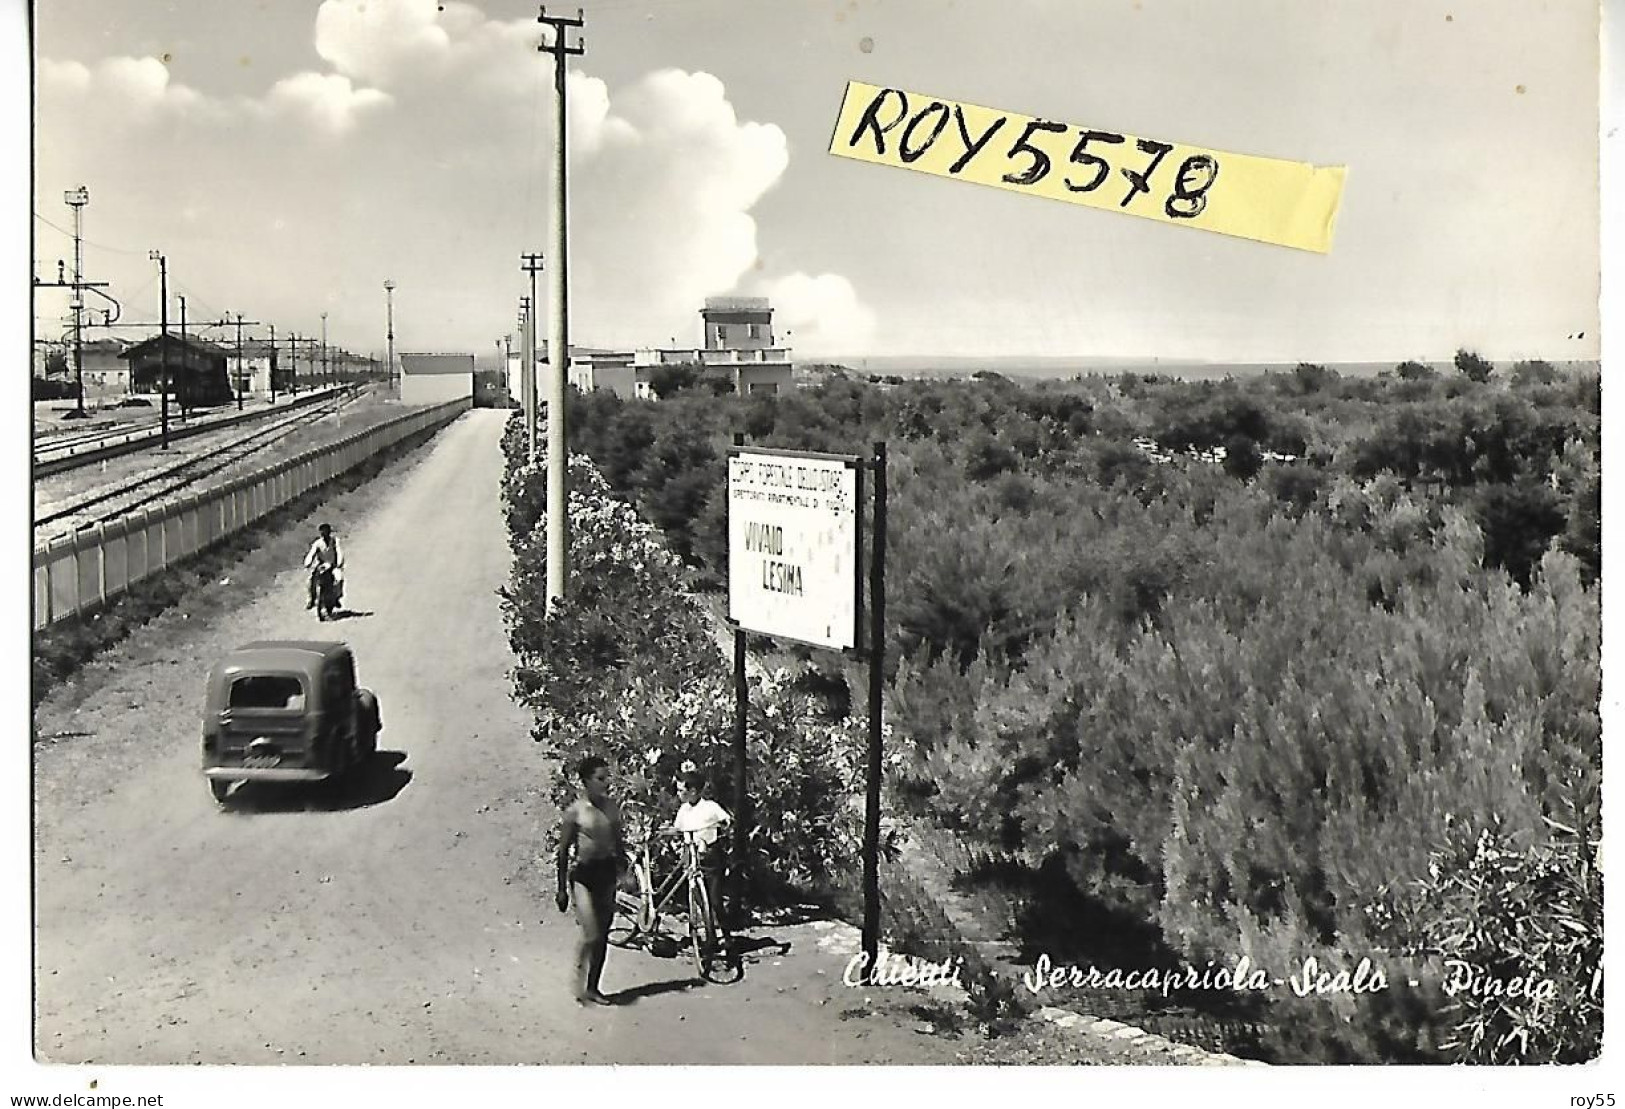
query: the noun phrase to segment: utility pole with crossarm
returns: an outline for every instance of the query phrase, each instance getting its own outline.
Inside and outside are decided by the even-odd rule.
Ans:
[[[556,601],[564,598],[567,578],[568,540],[565,402],[569,354],[568,304],[566,76],[566,57],[584,55],[584,41],[570,47],[567,42],[567,30],[584,26],[583,14],[579,8],[574,18],[548,16],[543,5],[537,20],[551,29],[550,40],[541,44],[538,49],[552,54],[554,61],[554,157],[550,229],[552,243],[548,350],[549,354],[547,536],[547,615],[552,616]]]
[[[531,362],[526,373],[521,378],[524,395],[523,401],[530,463],[535,464],[537,451],[538,400],[534,368],[534,342],[531,348]],[[536,302],[536,276],[543,268],[542,255],[538,253],[523,253],[521,257],[521,268],[529,274],[530,284],[529,304],[534,306]],[[549,409],[550,428],[555,414]]]

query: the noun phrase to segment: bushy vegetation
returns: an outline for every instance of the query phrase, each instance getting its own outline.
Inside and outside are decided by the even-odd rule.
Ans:
[[[78,388],[75,381],[40,377],[36,376],[32,378],[31,396],[34,401],[46,400],[73,399],[78,395]]]
[[[521,421],[515,417],[504,440],[508,461],[504,498],[515,559],[512,582],[502,596],[506,622],[517,659],[515,694],[537,714],[535,737],[560,762],[550,790],[560,806],[576,793],[570,770],[587,754],[607,758],[617,770],[617,794],[649,820],[668,821],[676,807],[672,786],[681,770],[698,769],[711,781],[715,797],[731,806],[735,791],[733,776],[734,693],[722,643],[701,606],[685,592],[681,563],[629,504],[613,496],[589,458],[571,458],[568,522],[572,541],[566,600],[546,615],[545,466],[526,463]],[[751,798],[749,875],[758,901],[821,888],[830,876],[851,869],[859,843],[861,814],[850,802],[859,792],[859,738],[850,725],[828,717],[782,673],[752,675],[746,754]]]
[[[1506,375],[1467,351],[1451,376],[1408,362],[1382,378],[1348,378],[1313,365],[1242,381],[1179,382],[1140,374],[1023,386],[989,373],[971,381],[873,384],[833,375],[818,387],[776,397],[701,397],[680,391],[656,404],[585,395],[572,402],[572,440],[597,460],[608,483],[660,526],[696,588],[719,586],[724,566],[724,447],[736,429],[760,445],[856,453],[880,438],[891,444],[887,627],[893,802],[1069,885],[1103,913],[1147,922],[1167,950],[1193,965],[1245,955],[1284,977],[1313,956],[1323,969],[1350,970],[1364,957],[1391,969],[1386,991],[1272,998],[1272,1057],[1288,1061],[1580,1059],[1600,1049],[1590,978],[1598,963],[1563,921],[1600,919],[1600,886],[1568,855],[1550,821],[1573,828],[1573,797],[1594,789],[1600,773],[1600,382],[1531,364]],[[1477,960],[1492,977],[1520,967],[1559,985],[1545,1009],[1508,1008],[1408,989],[1408,968],[1447,958]]]

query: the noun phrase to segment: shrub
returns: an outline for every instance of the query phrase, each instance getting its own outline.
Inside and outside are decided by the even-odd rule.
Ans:
[[[535,518],[539,487],[545,489],[545,468],[513,465],[504,488],[516,551],[513,581],[502,593],[505,618],[516,657],[515,696],[538,713],[535,736],[561,764],[549,791],[561,805],[575,792],[567,770],[589,753],[606,758],[618,770],[618,795],[660,818],[673,812],[672,782],[687,763],[707,775],[719,800],[730,804],[733,796],[733,694],[717,639],[704,613],[683,591],[681,564],[630,506],[613,497],[587,458],[571,458],[569,509],[571,556],[566,596],[546,615],[545,522]],[[753,678],[747,743],[752,811],[739,815],[750,823],[751,874],[758,897],[816,886],[823,877],[851,864],[859,842],[859,818],[848,802],[859,791],[859,742],[850,723],[821,720],[811,699],[791,689],[779,676]]]
[[[1447,998],[1443,1014],[1450,1027],[1440,1047],[1452,1061],[1484,1064],[1589,1062],[1600,1054],[1602,1026],[1602,879],[1596,856],[1599,830],[1594,793],[1571,810],[1573,826],[1547,820],[1552,834],[1535,838],[1511,834],[1495,818],[1447,820],[1442,845],[1430,853],[1426,876],[1397,894],[1387,890],[1372,911],[1406,949],[1430,958]]]
[[[1471,382],[1480,383],[1488,381],[1493,374],[1494,368],[1489,361],[1475,353],[1463,349],[1458,350],[1454,358],[1454,363],[1458,371]]]
[[[31,394],[34,401],[47,400],[72,399],[78,395],[77,385],[74,381],[49,379],[36,376],[32,380]]]
[[[1228,437],[1223,445],[1225,450],[1223,469],[1232,476],[1244,481],[1256,476],[1263,466],[1263,456],[1256,442],[1244,435],[1237,434]]]
[[[661,399],[668,399],[681,392],[695,387],[703,375],[703,366],[697,363],[678,363],[655,367],[650,373],[650,385],[656,396]]]

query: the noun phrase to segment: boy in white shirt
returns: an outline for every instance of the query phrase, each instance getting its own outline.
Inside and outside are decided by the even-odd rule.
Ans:
[[[713,912],[720,916],[722,910],[719,901],[720,878],[724,855],[720,829],[731,824],[732,816],[716,802],[703,796],[705,777],[695,770],[682,775],[680,786],[681,804],[673,820],[669,835],[692,834],[701,851],[701,864]]]
[[[309,571],[307,609],[314,608],[317,600],[317,571],[325,569],[333,574],[336,600],[342,600],[343,586],[343,552],[329,524],[324,523],[319,526],[319,535],[313,542],[302,563]]]

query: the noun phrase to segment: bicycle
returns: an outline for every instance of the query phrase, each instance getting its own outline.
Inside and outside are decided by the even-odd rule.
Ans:
[[[675,915],[674,901],[684,894],[685,924],[692,959],[699,975],[707,981],[726,985],[742,977],[742,968],[735,954],[733,939],[713,907],[703,865],[703,850],[694,833],[680,833],[679,862],[668,874],[657,878],[655,864],[659,854],[655,845],[669,834],[651,830],[636,846],[630,869],[634,890],[617,889],[616,902],[617,915],[627,918],[627,924],[610,926],[609,942],[618,947],[646,946],[652,949],[664,939],[675,944],[677,939],[662,930],[662,917]]]

